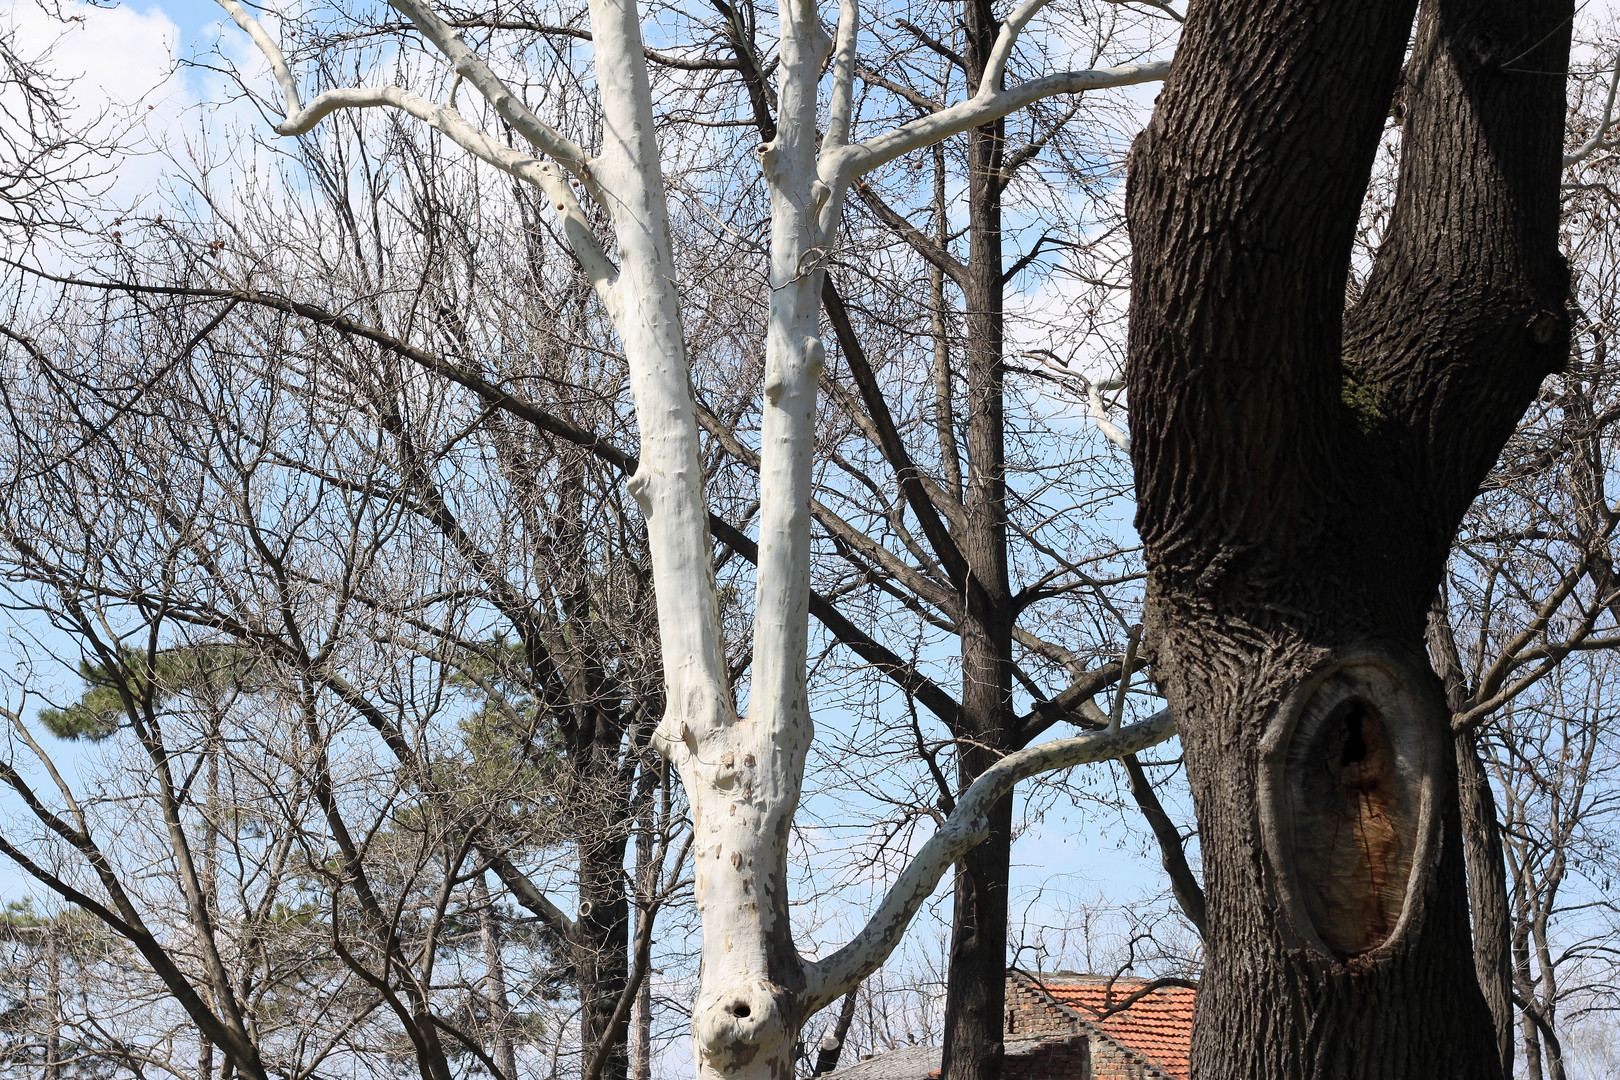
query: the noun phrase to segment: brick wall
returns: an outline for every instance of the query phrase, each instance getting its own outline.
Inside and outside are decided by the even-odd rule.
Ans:
[[[1004,1059],[1003,1080],[1161,1080],[1159,1075],[1138,1059],[1104,1038],[1083,1033],[1043,1043],[1027,1053],[1010,1054]]]
[[[1003,1080],[1162,1080],[1159,1073],[1106,1038],[1093,1036],[1088,1028],[1051,1000],[1044,992],[1029,985],[1021,979],[1009,978],[1006,987],[1006,1035],[1072,1035],[1043,1043],[1027,1054],[1010,1054],[1004,1061]]]
[[[1137,1059],[1106,1040],[1099,1038],[1092,1042],[1091,1072],[1086,1080],[1156,1080],[1158,1074],[1152,1071]]]
[[[1056,1039],[1040,1044],[1028,1053],[1010,1054],[1003,1060],[1003,1080],[1091,1080],[1091,1057],[1092,1037],[1086,1034],[1078,1034],[1067,1038]]]
[[[1019,980],[1009,979],[1006,991],[1006,1034],[1021,1034],[1054,1033],[1078,1031],[1080,1027],[1074,1019],[1048,999],[1044,994]]]

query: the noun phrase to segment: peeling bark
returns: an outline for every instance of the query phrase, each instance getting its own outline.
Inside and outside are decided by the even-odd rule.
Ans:
[[[544,191],[571,248],[613,321],[627,361],[641,449],[629,487],[648,524],[666,694],[653,744],[679,772],[692,807],[695,901],[703,926],[699,985],[692,1024],[697,1075],[728,1080],[792,1080],[795,1042],[806,1017],[855,986],[882,962],[948,866],[1008,828],[1012,785],[1036,772],[1132,753],[1170,737],[1169,717],[967,762],[966,789],[948,820],[905,870],[856,940],[817,964],[799,956],[789,930],[786,850],[811,736],[807,666],[811,481],[817,387],[824,354],[818,323],[824,269],[849,183],[876,167],[960,132],[983,127],[1041,97],[1161,79],[1165,63],[1056,74],[1005,87],[1005,71],[1018,36],[1048,0],[1025,0],[999,25],[984,4],[976,9],[983,54],[976,88],[967,99],[858,143],[852,137],[858,3],[841,0],[836,40],[829,40],[813,0],[787,0],[780,7],[777,116],[758,152],[771,203],[769,323],[761,420],[759,536],[748,712],[736,714],[721,632],[700,457],[701,439],[681,324],[676,268],[638,5],[632,0],[589,0],[589,16],[602,142],[594,157],[532,113],[453,29],[420,0],[390,1],[538,156],[519,152],[487,136],[453,109],[397,87],[330,89],[306,104],[279,48],[237,0],[219,0],[265,55],[286,99],[280,134],[298,135],[337,109],[388,106],[427,123],[479,158]],[[981,462],[967,500],[980,508],[979,545],[1005,527],[999,459],[982,451],[1000,441],[999,324],[996,351],[973,367],[969,393],[983,396],[969,420]],[[617,950],[628,922],[621,885],[607,903],[607,868],[622,874],[623,839],[582,852],[580,938]],[[976,708],[985,732],[1007,728],[1009,629],[993,596],[978,618],[985,646],[963,650],[990,679]],[[982,945],[973,945],[986,992],[999,1003],[1005,947],[990,938],[1005,931],[1005,884],[980,888],[972,902],[992,904]],[[1006,593],[1005,543],[974,564],[989,589]],[[615,267],[579,200],[593,200],[612,226]],[[585,1037],[602,1034],[604,997],[585,1001]],[[824,125],[818,112],[820,85],[830,59],[832,87]],[[750,87],[763,116],[763,85]]]

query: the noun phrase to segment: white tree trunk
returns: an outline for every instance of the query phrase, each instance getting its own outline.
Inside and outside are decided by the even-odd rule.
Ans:
[[[654,743],[678,770],[693,809],[695,894],[702,925],[700,986],[692,1017],[699,1080],[792,1080],[794,1043],[805,1020],[879,967],[945,871],[983,837],[989,808],[1020,779],[1044,770],[1133,753],[1168,738],[1175,730],[1167,717],[1011,754],[974,783],[855,940],[820,964],[803,961],[793,944],[788,912],[787,844],[812,735],[807,680],[812,477],[817,387],[824,355],[819,329],[821,278],[849,182],[888,161],[1048,96],[1163,78],[1168,63],[1072,72],[995,90],[1016,36],[1048,0],[1028,0],[1009,16],[979,95],[862,143],[850,143],[859,0],[842,0],[836,44],[826,36],[814,0],[783,0],[780,9],[778,133],[759,153],[771,200],[770,299],[761,433],[759,547],[748,716],[736,715],[728,682],[700,461],[700,431],[679,315],[677,273],[636,0],[589,0],[602,135],[600,154],[589,161],[575,144],[534,116],[421,0],[390,0],[546,161],[517,153],[483,134],[453,109],[395,87],[330,90],[305,107],[277,46],[236,0],[219,1],[268,56],[287,101],[283,134],[297,134],[337,108],[384,106],[415,115],[482,159],[545,191],[561,218],[563,231],[608,309],[628,363],[641,441],[640,465],[629,485],[647,520],[668,698]],[[620,266],[612,267],[562,173],[572,175],[611,219]],[[818,140],[818,86],[831,51],[833,86],[825,131]]]

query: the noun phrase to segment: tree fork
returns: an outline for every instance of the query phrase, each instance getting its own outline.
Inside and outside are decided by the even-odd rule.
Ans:
[[[757,150],[771,201],[770,300],[761,419],[759,540],[755,543],[717,520],[715,530],[757,553],[748,714],[736,712],[722,637],[703,484],[700,426],[680,322],[680,298],[651,87],[636,0],[591,0],[589,7],[601,145],[594,157],[536,115],[423,0],[389,0],[537,154],[521,153],[488,137],[453,108],[397,86],[336,88],[302,104],[297,80],[273,40],[237,0],[219,0],[270,61],[287,106],[279,134],[299,135],[337,109],[385,107],[413,115],[484,161],[545,192],[568,243],[619,335],[639,424],[640,454],[628,486],[645,519],[656,594],[666,706],[651,743],[679,772],[691,802],[696,906],[703,925],[701,974],[692,1016],[697,1075],[708,1080],[782,1080],[792,1074],[794,1041],[806,1017],[861,981],[881,964],[946,867],[985,838],[992,805],[1033,772],[1133,753],[1170,736],[1169,718],[1051,743],[1000,758],[978,777],[854,941],[821,962],[805,961],[794,947],[788,915],[787,843],[811,736],[807,661],[810,539],[816,396],[824,354],[818,323],[820,287],[848,185],[876,167],[1050,96],[1156,80],[1168,69],[1157,63],[1048,75],[1004,88],[1004,72],[1019,35],[1048,0],[1023,0],[999,26],[987,21],[988,46],[977,91],[964,101],[859,142],[853,139],[859,5],[841,0],[836,40],[829,40],[815,4],[800,0],[780,5],[778,123]],[[602,208],[612,224],[617,267],[582,209],[582,197]],[[830,59],[832,80],[825,130],[818,133],[819,87]],[[1011,681],[1002,673],[988,717],[1012,720],[1005,701]],[[902,670],[882,648],[862,635],[854,645],[892,671]],[[940,692],[931,706],[955,713]],[[908,676],[908,689],[932,685]]]
[[[1425,623],[1460,516],[1537,387],[1567,352],[1567,275],[1557,251],[1557,196],[1563,132],[1564,80],[1539,74],[1567,68],[1571,3],[1425,2],[1402,91],[1406,126],[1395,208],[1363,299],[1347,317],[1343,306],[1353,230],[1413,24],[1413,2],[1313,6],[1293,0],[1239,0],[1191,6],[1175,68],[1130,161],[1127,210],[1135,256],[1128,366],[1139,513],[1150,576],[1145,618],[1160,680],[1181,729],[1206,865],[1208,963],[1195,1019],[1192,1072],[1206,1077],[1502,1077],[1496,1033],[1474,970],[1450,711],[1423,653]]]

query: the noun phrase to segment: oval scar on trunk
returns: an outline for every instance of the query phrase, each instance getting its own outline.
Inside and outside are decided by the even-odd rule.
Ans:
[[[1360,650],[1334,659],[1306,680],[1282,711],[1267,738],[1267,837],[1284,905],[1301,937],[1342,961],[1366,954],[1396,939],[1409,918],[1436,852],[1432,804],[1442,721],[1430,674],[1410,663],[1374,651]]]

